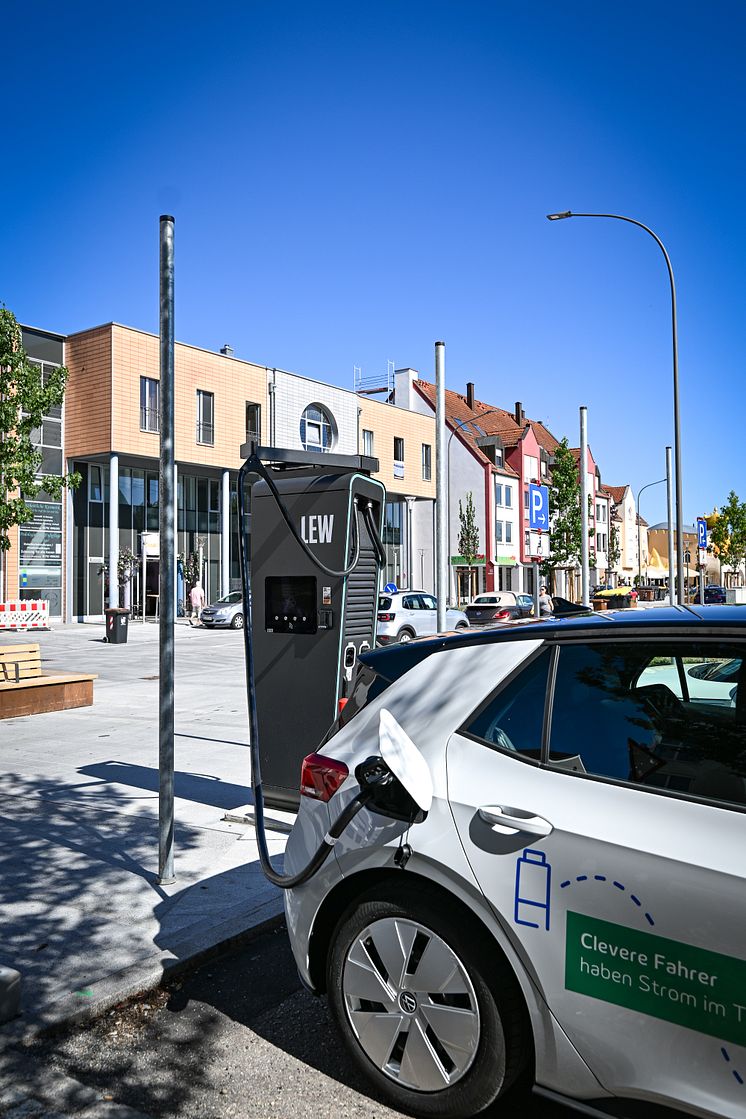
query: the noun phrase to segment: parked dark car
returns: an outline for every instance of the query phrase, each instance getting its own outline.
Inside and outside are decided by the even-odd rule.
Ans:
[[[725,588],[719,585],[710,584],[704,587],[704,604],[726,604],[726,593]],[[700,593],[698,589],[692,600],[695,604],[700,604]]]

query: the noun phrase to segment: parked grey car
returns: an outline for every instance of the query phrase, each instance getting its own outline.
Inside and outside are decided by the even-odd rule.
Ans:
[[[379,595],[378,609],[377,643],[383,645],[399,642],[407,642],[416,637],[433,636],[437,631],[437,601],[433,595],[422,591],[409,590],[390,594]],[[465,614],[460,610],[448,608],[446,612],[446,631],[468,629],[469,621]]]
[[[244,620],[242,596],[240,591],[233,591],[203,609],[200,619],[207,628],[218,627],[227,627],[235,629],[242,629],[244,625]]]

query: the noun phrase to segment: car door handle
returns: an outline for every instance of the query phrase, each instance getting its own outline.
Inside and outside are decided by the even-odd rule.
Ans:
[[[495,805],[483,806],[478,809],[478,816],[487,824],[510,828],[522,832],[538,836],[549,836],[553,830],[551,823],[544,818],[514,807]]]

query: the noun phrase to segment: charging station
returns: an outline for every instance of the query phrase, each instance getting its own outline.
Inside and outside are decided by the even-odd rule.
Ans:
[[[315,751],[338,713],[340,703],[349,693],[359,653],[375,646],[379,574],[384,555],[381,537],[386,492],[383,484],[369,476],[379,468],[374,458],[247,446],[241,450],[254,452],[271,478],[276,493],[266,480],[253,481],[250,502],[250,582],[252,589],[254,675],[264,801],[268,806],[289,810],[297,809],[302,758]],[[289,532],[286,516],[307,550]]]

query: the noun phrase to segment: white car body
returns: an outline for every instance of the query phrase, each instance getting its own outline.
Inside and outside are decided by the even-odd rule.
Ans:
[[[358,788],[352,771],[377,739],[381,710],[388,711],[420,750],[433,778],[433,803],[425,821],[412,827],[364,809],[336,844],[333,855],[309,884],[285,894],[288,929],[300,974],[309,988],[323,987],[323,944],[334,926],[334,899],[343,896],[346,905],[365,884],[408,881],[432,891],[439,904],[480,925],[517,978],[529,1017],[537,1085],[565,1101],[585,1101],[595,1115],[614,1097],[658,1104],[693,1116],[741,1119],[746,1115],[746,811],[670,792],[661,781],[657,789],[595,778],[573,760],[538,766],[507,748],[495,748],[464,728],[490,697],[545,649],[588,632],[603,642],[611,629],[609,614],[568,622],[530,622],[512,629],[453,639],[418,661],[368,703],[323,748],[324,753],[347,764],[351,774],[329,805],[304,799],[286,851],[286,871],[297,872]],[[395,868],[393,855],[405,840],[412,848],[405,872]],[[626,641],[637,632],[637,620],[613,625]],[[577,712],[578,748],[583,746],[583,717]],[[741,623],[738,639],[746,648],[746,630]],[[680,610],[666,613],[686,625]]]

